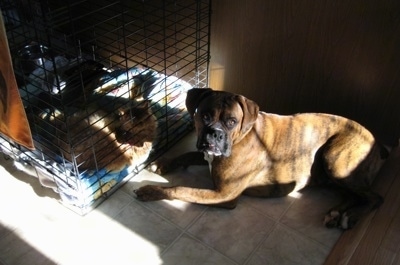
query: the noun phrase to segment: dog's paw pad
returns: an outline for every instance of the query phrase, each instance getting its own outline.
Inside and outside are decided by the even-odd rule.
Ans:
[[[339,225],[340,219],[341,221],[341,216],[340,212],[336,210],[333,210],[326,214],[323,222],[326,227],[331,228],[338,227]]]

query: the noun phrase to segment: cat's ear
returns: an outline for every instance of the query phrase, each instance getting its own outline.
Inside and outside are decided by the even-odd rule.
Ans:
[[[146,109],[151,108],[151,100],[143,100],[139,101],[133,100],[135,101],[129,101],[129,103],[127,104],[122,104],[124,105],[120,106],[120,109],[124,108],[125,110],[130,109]]]
[[[138,106],[138,107],[143,108],[149,108],[150,106],[151,101],[149,100],[144,100],[140,102]]]

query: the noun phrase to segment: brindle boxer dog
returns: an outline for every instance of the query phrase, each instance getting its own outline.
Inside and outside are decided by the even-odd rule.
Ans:
[[[180,167],[203,164],[205,159],[209,160],[214,189],[198,189],[179,186],[173,187],[164,187],[148,185],[134,191],[138,199],[144,201],[167,199],[177,199],[189,202],[230,208],[234,208],[241,194],[262,197],[280,197],[303,188],[313,180],[334,183],[349,195],[345,201],[328,211],[323,223],[328,227],[338,227],[345,229],[353,227],[360,217],[378,207],[383,201],[382,197],[372,191],[370,186],[389,152],[378,144],[370,132],[354,121],[341,117],[327,114],[311,113],[283,116],[261,112],[257,104],[243,96],[221,91],[216,91],[209,89],[193,89],[188,92],[186,103],[189,113],[193,116],[198,137],[197,146],[200,152],[190,152],[173,159],[159,163],[157,172],[162,174]]]

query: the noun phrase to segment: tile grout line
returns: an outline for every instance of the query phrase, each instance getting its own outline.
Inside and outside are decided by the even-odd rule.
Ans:
[[[290,204],[282,213],[279,217],[277,221],[279,223],[281,223],[282,218],[287,214],[289,210],[293,207],[297,200],[293,200]]]
[[[309,240],[327,249],[331,249],[332,247],[327,246],[315,239],[311,237],[310,237],[306,234],[292,227],[287,225],[288,224],[280,223],[279,221],[279,225],[280,225],[293,232],[308,239]],[[336,243],[338,239],[334,242]],[[328,229],[330,228],[325,228]]]
[[[240,264],[231,258],[224,254],[219,251],[213,247],[206,243],[202,241],[198,238],[189,232],[186,231],[185,234],[192,239],[205,246],[209,249],[210,249],[216,252],[227,259],[235,264],[240,265]]]
[[[300,231],[288,225],[281,222],[282,219],[287,213],[294,205],[296,202],[295,200],[290,203],[290,204],[281,214],[277,219],[275,219],[265,214],[261,211],[255,207],[254,207],[250,204],[245,203],[258,213],[273,221],[275,225],[274,226],[271,230],[270,233],[265,236],[250,254],[243,264],[248,264],[256,251],[261,248],[262,244],[266,241],[273,231],[280,225],[286,229],[287,229],[293,232],[302,237],[304,237],[313,242],[321,246],[326,249],[331,249],[332,247],[327,246],[313,238],[308,236],[307,234]],[[338,240],[337,238],[336,243]]]
[[[273,220],[274,224],[273,228],[271,228],[270,232],[264,236],[253,250],[248,256],[243,263],[243,265],[249,264],[248,263],[254,255],[261,247],[264,242],[268,239],[271,234],[277,227],[280,223],[281,220],[289,210],[295,202],[296,201],[292,201],[286,209],[281,213],[277,219],[275,219],[268,215],[264,213],[260,210],[249,203],[244,203],[247,207],[251,207],[254,211],[268,219]],[[268,200],[268,198],[265,199]]]
[[[175,243],[185,235],[211,250],[216,252],[220,255],[224,257],[235,264],[239,265],[239,263],[235,261],[231,258],[222,253],[216,249],[205,242],[204,242],[188,231],[208,210],[211,206],[206,206],[199,215],[190,222],[185,228],[181,229],[182,231],[179,236],[169,244],[169,246],[164,249],[164,250],[160,252],[160,258],[162,258],[162,256],[168,252],[168,250],[172,248]]]
[[[245,203],[246,206],[252,208],[253,210],[254,211],[268,219],[272,221],[273,221],[274,225],[271,229],[269,233],[265,235],[255,247],[245,260],[243,264],[244,265],[248,263],[254,255],[254,254],[257,250],[261,248],[262,244],[266,241],[271,234],[274,229],[278,226],[279,221],[286,212],[289,209],[293,202],[291,202],[289,206],[287,208],[279,217],[280,218],[275,219],[268,215],[264,213],[260,210],[249,203]],[[268,198],[264,198],[267,200],[268,200]]]
[[[7,265],[10,263],[6,263],[0,256],[0,265]]]
[[[184,227],[182,227],[176,224],[150,207],[147,207],[145,204],[136,202],[134,197],[133,199],[128,205],[132,204],[133,203],[142,207],[143,207],[159,217],[171,225],[175,227],[179,230],[181,231],[179,235],[163,250],[159,252],[160,257],[166,253],[183,235],[184,233],[188,234],[190,233],[186,233],[190,226],[193,224],[206,212],[207,208],[205,207],[199,215],[192,221],[187,225]],[[127,207],[126,205],[124,208]]]
[[[118,211],[113,215],[108,217],[112,218],[114,221],[116,217],[117,216],[130,205],[135,202],[135,198],[134,198],[127,193],[121,189],[121,191],[128,195],[131,199],[129,203],[128,203],[124,206]],[[109,199],[111,198],[106,198]]]
[[[236,261],[222,253],[213,247],[204,242],[199,239],[194,235],[187,231],[197,220],[201,218],[210,207],[207,207],[202,214],[201,214],[190,223],[182,234],[182,235],[185,234],[189,236],[193,239],[201,243],[201,244],[206,246],[214,251],[218,252],[220,254],[236,264],[241,264]],[[265,235],[250,253],[246,258],[242,264],[244,265],[244,264],[248,263],[251,258],[256,251],[260,248],[265,241],[269,237],[271,233],[269,233]],[[277,220],[276,220],[269,216],[265,214],[264,214],[256,208],[247,203],[242,204],[246,207],[250,207],[254,211],[268,219],[275,223],[274,224],[273,228],[271,228],[270,232],[271,232],[276,228],[278,224]]]
[[[288,225],[281,222],[284,217],[291,208],[294,207],[297,200],[293,200],[287,208],[281,215],[278,219],[277,223],[296,232],[300,235],[302,235],[304,236],[315,243],[317,243],[325,248],[332,248],[332,246],[330,247],[324,244],[309,236],[305,233],[298,230]],[[338,239],[333,243],[335,243],[339,240],[339,236]],[[323,226],[323,224],[321,221],[321,226]],[[330,229],[328,228],[324,227],[327,229]]]
[[[269,233],[265,235],[263,239],[261,239],[259,243],[248,256],[243,263],[243,265],[244,265],[248,264],[257,251],[259,250],[264,243],[270,236],[272,233],[277,227],[279,223],[277,222],[279,221],[274,220],[274,225],[271,229]]]
[[[201,213],[188,224],[183,228],[179,227],[182,231],[181,232],[177,237],[177,238],[170,243],[164,250],[160,252],[160,257],[162,257],[175,243],[185,234],[189,234],[187,231],[192,225],[204,215],[208,208],[206,207],[205,206]]]
[[[160,259],[182,236],[187,228],[183,228],[168,219],[154,210],[142,203],[137,202],[135,198],[132,198],[132,200],[118,212],[115,216],[115,218],[119,214],[126,208],[130,205],[133,204],[138,205],[136,206],[142,207],[151,212],[160,218],[179,230],[180,230],[180,232],[178,236],[168,244],[168,246],[163,250],[159,250],[159,255]],[[203,215],[204,211],[199,215],[199,216]]]

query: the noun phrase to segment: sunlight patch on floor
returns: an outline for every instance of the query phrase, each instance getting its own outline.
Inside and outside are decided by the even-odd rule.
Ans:
[[[162,202],[170,207],[177,209],[183,212],[184,211],[188,208],[190,204],[189,203],[178,200],[163,200]]]
[[[294,198],[298,199],[302,197],[302,194],[301,193],[297,191],[294,191],[290,193],[289,192],[288,196]]]

